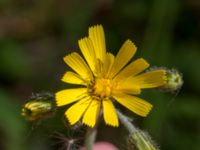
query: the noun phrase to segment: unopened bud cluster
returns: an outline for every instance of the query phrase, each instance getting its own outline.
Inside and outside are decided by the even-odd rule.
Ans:
[[[47,93],[42,93],[40,94],[36,94],[31,97],[29,102],[25,103],[23,107],[22,108],[22,113],[21,111],[22,116],[24,116],[26,120],[31,121],[36,121],[44,119],[48,117],[50,117],[55,113],[56,107],[54,103],[54,98],[51,94]]]

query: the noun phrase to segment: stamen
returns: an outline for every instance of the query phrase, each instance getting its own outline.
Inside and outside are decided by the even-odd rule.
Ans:
[[[95,95],[102,98],[109,97],[111,93],[111,89],[112,85],[110,80],[108,79],[103,78],[101,79],[96,79],[94,86],[93,85],[94,95]]]

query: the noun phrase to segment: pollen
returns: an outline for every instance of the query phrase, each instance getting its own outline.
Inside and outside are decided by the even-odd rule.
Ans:
[[[93,87],[94,93],[95,95],[102,98],[109,97],[111,94],[112,85],[110,80],[108,79],[103,78],[101,79],[96,79],[95,83]]]

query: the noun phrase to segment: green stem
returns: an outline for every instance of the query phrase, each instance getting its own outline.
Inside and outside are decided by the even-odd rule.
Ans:
[[[95,143],[97,132],[97,128],[99,124],[102,114],[102,111],[100,111],[98,118],[96,122],[96,124],[93,128],[89,128],[88,131],[86,135],[85,144],[86,150],[92,150],[93,148],[94,143]]]
[[[135,126],[131,123],[129,118],[123,114],[118,110],[117,109],[117,113],[120,120],[122,124],[126,127],[130,134],[131,133],[135,133],[137,130]]]
[[[148,133],[145,132],[135,127],[134,124],[131,123],[130,119],[118,110],[117,109],[117,113],[120,120],[122,124],[126,127],[129,132],[129,134],[127,146],[128,149],[135,149],[136,146],[137,150],[158,150],[157,146],[155,144],[152,140]]]
[[[92,128],[88,129],[88,131],[86,135],[85,145],[86,149],[87,150],[92,150],[93,148],[94,143],[96,138],[97,132],[97,130],[95,126],[94,128]]]

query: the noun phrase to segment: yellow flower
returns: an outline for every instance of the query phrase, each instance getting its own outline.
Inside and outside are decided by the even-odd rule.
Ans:
[[[75,72],[68,71],[63,75],[62,81],[72,84],[83,85],[79,88],[66,89],[56,93],[56,100],[57,106],[61,106],[76,102],[64,113],[72,126],[82,118],[82,123],[93,128],[101,110],[102,109],[104,119],[106,124],[116,127],[119,125],[117,113],[113,104],[116,101],[133,112],[143,117],[147,116],[152,108],[152,105],[144,100],[133,95],[138,95],[141,93],[141,89],[149,88],[153,88],[161,86],[165,83],[165,70],[157,70],[144,73],[140,73],[150,66],[142,57],[131,62],[130,61],[136,52],[136,46],[129,40],[125,41],[116,56],[106,51],[106,47],[103,27],[100,24],[89,28],[89,36],[81,39],[78,42],[81,51],[84,57],[84,59],[77,53],[75,51],[63,58],[68,66],[72,68]]]

